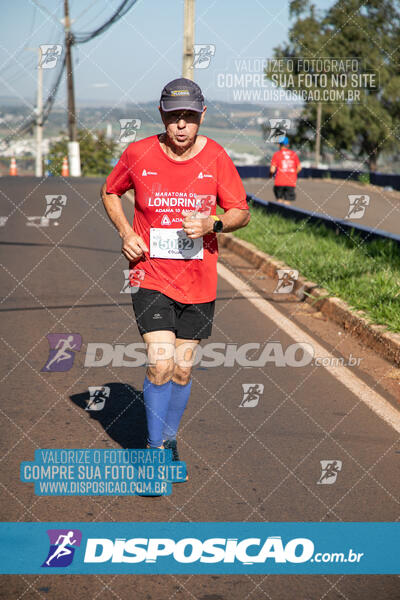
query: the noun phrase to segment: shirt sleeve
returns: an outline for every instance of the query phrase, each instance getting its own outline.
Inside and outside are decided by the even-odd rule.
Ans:
[[[278,166],[278,152],[275,152],[271,160],[271,166],[279,167]]]
[[[114,194],[120,196],[130,189],[134,188],[130,170],[128,152],[128,147],[122,154],[119,160],[107,178],[106,183],[107,187],[106,189],[107,193]]]
[[[226,211],[232,208],[236,208],[245,210],[249,209],[246,199],[246,193],[242,181],[236,168],[232,161],[226,152],[223,149],[219,154],[217,160],[217,204]]]

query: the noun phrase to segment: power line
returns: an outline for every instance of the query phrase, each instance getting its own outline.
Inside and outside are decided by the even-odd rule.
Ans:
[[[61,67],[57,75],[54,85],[49,93],[47,98],[43,105],[42,118],[42,125],[47,121],[52,108],[54,104],[56,95],[61,82],[65,67],[66,61],[65,56],[64,58]],[[35,125],[37,121],[37,115],[35,114],[31,119],[28,115],[29,120],[23,124],[16,130],[4,138],[2,141],[8,145],[11,140],[12,139],[17,136],[20,136],[31,131]]]
[[[127,14],[132,7],[136,4],[137,0],[123,0],[119,6],[108,20],[102,25],[91,32],[77,34],[70,31],[71,40],[71,44],[81,44],[86,43],[99,36],[120,19]],[[66,57],[65,55],[62,62],[53,87],[43,105],[42,120],[43,125],[47,120],[54,104],[56,95],[61,82],[64,71],[66,67]],[[37,121],[37,114],[32,117],[26,123],[20,126],[17,130],[5,137],[2,141],[8,145],[11,140],[16,136],[20,136],[32,130]],[[36,6],[45,11],[54,19],[54,15],[39,3],[38,0],[33,0]],[[89,8],[93,7],[90,4]]]
[[[111,17],[102,25],[93,31],[88,33],[72,33],[73,39],[73,44],[79,44],[86,43],[103,33],[116,22],[126,14],[136,4],[137,0],[123,0],[119,7],[115,11]]]

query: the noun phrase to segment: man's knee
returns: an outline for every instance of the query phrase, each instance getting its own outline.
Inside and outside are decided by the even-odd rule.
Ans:
[[[181,385],[185,385],[190,382],[191,372],[191,367],[183,367],[176,364],[174,369],[173,376],[173,381],[178,384]]]
[[[148,365],[147,372],[148,379],[153,383],[157,385],[161,385],[167,382],[172,378],[174,371],[174,363],[172,359],[168,360],[158,360],[156,363]]]

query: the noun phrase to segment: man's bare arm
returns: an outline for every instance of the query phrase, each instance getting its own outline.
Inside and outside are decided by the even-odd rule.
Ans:
[[[101,196],[107,214],[117,230],[122,240],[122,252],[127,259],[132,261],[136,260],[142,256],[144,252],[148,252],[148,248],[142,238],[134,232],[125,215],[122,206],[121,200],[119,196],[115,194],[109,194],[106,190],[106,184],[103,184],[101,191]]]
[[[183,213],[181,215],[185,217],[183,221],[183,228],[188,237],[194,239],[201,237],[212,232],[215,220],[210,217],[202,218],[195,216],[193,212]],[[218,215],[223,224],[223,232],[231,232],[246,226],[250,220],[250,211],[236,208],[233,208],[226,211],[224,214]]]
[[[244,227],[249,223],[250,219],[250,214],[249,210],[245,210],[236,208],[228,209],[223,215],[218,215],[223,223],[223,232],[231,232]]]

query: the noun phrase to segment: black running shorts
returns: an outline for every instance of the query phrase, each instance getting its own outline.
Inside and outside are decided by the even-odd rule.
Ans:
[[[295,201],[296,197],[295,188],[294,186],[274,186],[274,188],[273,188],[276,199],[281,199],[289,201]]]
[[[141,335],[145,333],[160,330],[169,330],[174,332],[177,338],[192,340],[199,340],[207,338],[211,335],[215,304],[215,300],[210,302],[194,304],[183,304],[172,299],[158,291],[142,288],[131,288],[137,292],[131,294],[134,311],[138,328]]]

